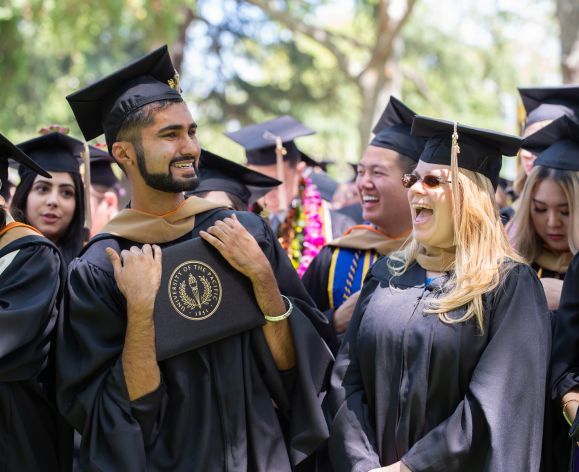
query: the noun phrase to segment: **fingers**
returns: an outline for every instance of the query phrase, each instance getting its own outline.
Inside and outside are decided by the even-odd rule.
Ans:
[[[222,241],[208,232],[202,231],[200,231],[199,234],[203,239],[209,243],[214,247],[219,250],[223,249],[225,245]],[[209,230],[211,229],[210,227]]]
[[[122,268],[121,261],[121,259],[118,253],[108,246],[105,250],[108,257],[113,267],[115,277],[117,277]]]
[[[221,221],[217,221],[214,226],[208,228],[207,232],[214,237],[225,243],[230,239],[229,227],[225,223]]]
[[[151,245],[147,244],[144,244],[141,249],[143,254],[146,256],[151,257],[153,257],[153,251]]]
[[[152,248],[154,255],[154,259],[160,263],[162,263],[162,253],[161,248],[157,245],[153,245]]]

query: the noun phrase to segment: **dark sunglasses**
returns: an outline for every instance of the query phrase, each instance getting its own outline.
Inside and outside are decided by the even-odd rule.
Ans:
[[[416,182],[421,181],[427,187],[432,189],[438,187],[444,183],[451,183],[451,181],[444,180],[439,177],[432,175],[427,175],[421,178],[414,174],[404,174],[402,178],[402,185],[406,188],[411,188]]]

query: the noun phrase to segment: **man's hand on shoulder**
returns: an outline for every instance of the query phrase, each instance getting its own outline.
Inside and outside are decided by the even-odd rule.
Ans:
[[[256,240],[239,221],[234,213],[232,216],[217,221],[206,231],[200,231],[200,236],[217,249],[230,265],[253,281],[258,280],[266,274],[271,271],[270,264]]]
[[[136,400],[157,389],[160,383],[160,372],[156,359],[154,322],[153,317],[153,311],[155,300],[160,284],[162,265],[161,249],[157,246],[145,244],[141,249],[134,246],[128,250],[123,250],[120,255],[110,248],[105,249],[113,266],[115,279],[120,291],[125,297],[127,301],[127,325],[122,355],[123,370],[130,401]]]
[[[115,280],[119,289],[126,299],[128,304],[143,308],[153,307],[160,284],[162,268],[162,260],[161,249],[156,245],[145,244],[140,248],[134,246],[127,250],[121,251],[120,255],[111,248],[105,249],[113,267]]]

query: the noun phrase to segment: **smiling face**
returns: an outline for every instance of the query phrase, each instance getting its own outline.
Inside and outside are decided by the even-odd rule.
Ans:
[[[568,241],[569,207],[568,202],[565,194],[561,186],[551,178],[545,178],[536,185],[532,194],[531,213],[531,219],[536,232],[541,239],[549,249],[558,252],[565,252],[570,250]]]
[[[48,179],[39,175],[35,179],[26,201],[26,208],[25,212],[27,221],[43,233],[47,239],[56,243],[63,237],[72,221],[76,207],[75,198],[76,191],[72,177],[66,172],[51,172],[52,179]]]
[[[153,123],[141,129],[141,140],[133,143],[140,176],[148,186],[164,192],[175,193],[194,189],[198,186],[197,165],[201,151],[196,134],[197,127],[185,103],[178,102],[155,112]]]
[[[451,183],[442,183],[434,188],[430,188],[424,184],[422,180],[418,180],[409,190],[408,197],[411,208],[414,238],[423,245],[440,248],[448,248],[454,245],[454,227],[452,214],[453,206]],[[450,166],[433,164],[420,161],[413,173],[421,179],[428,175],[439,177],[443,182],[451,182],[451,173]]]
[[[410,211],[407,198],[407,190],[400,184],[403,172],[399,165],[398,153],[392,150],[369,145],[358,166],[356,184],[360,197],[364,219],[369,221],[391,237],[396,237],[409,230],[411,226]]]

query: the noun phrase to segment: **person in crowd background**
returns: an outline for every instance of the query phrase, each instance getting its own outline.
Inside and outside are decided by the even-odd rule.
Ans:
[[[228,137],[244,147],[249,168],[282,181],[277,190],[268,193],[264,198],[268,220],[295,268],[301,277],[313,259],[319,252],[324,244],[343,234],[347,228],[353,225],[353,220],[344,214],[331,210],[330,206],[322,197],[318,189],[306,175],[305,171],[308,164],[315,165],[315,161],[298,149],[294,139],[316,133],[290,116],[283,116],[272,120],[248,126],[236,131],[225,133]]]
[[[401,184],[402,175],[412,172],[425,144],[425,139],[410,135],[410,129],[415,113],[393,96],[373,130],[375,135],[358,165],[356,181],[364,218],[369,224],[355,226],[349,229],[344,236],[327,244],[313,261],[301,280],[318,306],[327,316],[337,335],[342,335],[348,326],[366,274],[377,258],[398,250],[410,235],[412,224],[410,209],[407,198],[407,190]]]
[[[188,195],[195,195],[224,205],[238,211],[245,211],[270,191],[281,184],[279,180],[272,178],[231,161],[206,150],[202,148],[199,166],[199,175],[200,181],[196,189],[188,193]]]
[[[19,166],[20,182],[16,189],[11,204],[11,210],[16,220],[32,225],[59,248],[67,264],[78,255],[83,246],[85,218],[84,201],[84,189],[80,173],[80,166],[78,158],[84,147],[84,142],[58,132],[53,132],[19,144],[18,147],[49,172],[51,179],[30,171],[26,166]]]

